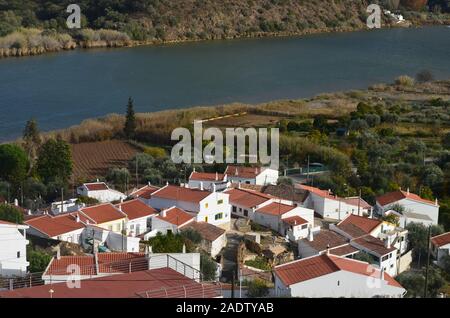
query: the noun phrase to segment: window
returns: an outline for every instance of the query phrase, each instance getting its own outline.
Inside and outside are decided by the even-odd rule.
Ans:
[[[205,223],[208,223],[208,216],[206,216],[205,219]]]
[[[239,208],[239,212],[242,212],[242,208]]]
[[[237,207],[236,206],[232,206],[232,212],[237,212]]]
[[[131,224],[130,227],[131,230],[135,229],[134,228],[134,224]]]
[[[301,226],[301,229],[307,229],[308,225],[309,224],[305,224]]]
[[[244,210],[244,216],[248,217],[248,210]]]
[[[250,181],[246,181],[245,183],[247,184],[251,184]]]
[[[221,199],[217,201],[217,203],[218,205],[223,204],[223,199]]]
[[[108,230],[110,231],[114,230],[113,229],[112,225],[108,225]]]
[[[21,254],[19,250],[17,253],[17,258],[20,258],[21,256]]]
[[[215,220],[218,221],[216,220],[221,220],[223,217],[223,213],[219,213],[215,215]]]
[[[205,203],[205,208],[208,208],[209,204],[207,203]]]

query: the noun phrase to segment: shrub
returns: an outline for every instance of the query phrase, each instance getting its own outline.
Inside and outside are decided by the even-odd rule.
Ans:
[[[420,83],[423,83],[432,81],[434,78],[433,74],[428,70],[421,70],[416,76],[416,81]]]
[[[257,278],[248,283],[248,297],[255,298],[259,298],[267,296],[269,293],[269,289],[265,281]]]
[[[410,87],[414,86],[415,81],[414,80],[414,79],[406,75],[401,75],[403,76],[399,76],[395,81],[396,86],[397,85]]]
[[[271,271],[271,267],[264,257],[257,256],[254,260],[251,260],[245,261],[245,265],[259,269],[267,271]]]

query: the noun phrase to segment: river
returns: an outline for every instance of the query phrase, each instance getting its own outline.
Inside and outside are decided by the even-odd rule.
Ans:
[[[255,103],[279,99],[293,99],[307,97],[324,92],[366,88],[373,83],[390,82],[399,75],[406,74],[413,76],[422,69],[428,69],[439,79],[450,78],[450,27],[405,28],[296,37],[249,39],[188,43],[116,49],[77,50],[32,57],[0,59],[0,142],[19,137],[28,118],[35,118],[42,130],[58,129],[80,123],[83,119],[97,117],[116,112],[123,113],[129,96],[134,97],[136,112],[147,112],[200,105],[212,105],[236,102]]]

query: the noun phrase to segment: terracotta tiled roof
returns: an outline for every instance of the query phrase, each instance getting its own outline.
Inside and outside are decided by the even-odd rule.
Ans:
[[[297,187],[290,185],[268,185],[264,187],[263,187],[262,191],[263,193],[278,197],[287,200],[297,202],[303,202],[306,198],[307,192],[306,190],[298,189]]]
[[[89,191],[93,191],[108,190],[108,186],[103,182],[100,182],[96,183],[88,183],[84,184]]]
[[[378,255],[379,256],[383,256],[395,250],[397,249],[391,245],[390,249],[385,246],[383,241],[370,235],[365,235],[367,236],[360,237],[351,241],[354,242],[354,243],[365,248],[366,249]]]
[[[73,272],[68,270],[70,265],[75,265],[79,266],[80,270],[80,275],[98,275],[95,266],[95,261],[94,256],[85,255],[83,256],[61,256],[59,259],[55,258],[52,259],[46,271],[42,276],[51,276],[49,275],[58,276],[66,276]]]
[[[283,222],[292,226],[296,226],[306,224],[309,222],[299,216],[292,216],[294,217],[289,217],[281,220],[283,221]]]
[[[367,209],[371,209],[372,207],[371,205],[361,198],[357,197],[349,197],[343,199],[345,203],[357,207],[358,205],[358,200],[359,202],[359,206],[362,208]]]
[[[150,297],[158,297],[181,298],[185,297],[185,290],[187,298],[201,298],[205,290],[205,298],[211,298],[219,296],[217,288],[207,288],[203,289],[202,285],[170,268],[162,268],[123,274],[114,275],[114,280],[109,277],[101,277],[82,281],[82,288],[71,288],[65,284],[60,284],[46,285],[0,292],[0,298],[49,298],[49,289],[53,290],[52,298],[125,298]]]
[[[326,255],[317,256],[303,259],[275,267],[275,273],[282,281],[284,285],[288,286],[322,276],[341,270],[334,264],[334,262]]]
[[[177,226],[181,226],[193,220],[194,216],[177,207],[173,207],[161,212],[161,214],[155,217],[158,218],[164,221],[172,224]],[[166,214],[165,218],[162,215],[164,211]]]
[[[82,223],[83,219],[79,218],[81,222],[77,222],[76,217],[77,213],[71,213],[69,214],[65,214],[58,216],[54,217],[47,215],[45,215],[27,220],[25,222],[26,224],[42,233],[47,235],[50,237],[55,237],[63,234],[68,233],[84,228],[86,226]]]
[[[338,247],[347,244],[348,240],[343,236],[335,232],[325,229],[320,230],[320,231],[313,233],[313,241],[309,241],[308,239],[302,239],[301,241],[306,244],[310,246],[319,253],[326,250],[328,246],[331,248]]]
[[[110,203],[101,204],[93,206],[80,209],[80,212],[85,215],[91,220],[95,222],[96,224],[100,224],[118,220],[122,219],[126,217],[126,215],[120,211]]]
[[[373,219],[369,218],[352,214],[336,225],[340,228],[343,227],[347,225],[352,225],[356,227],[361,230],[363,234],[359,235],[360,236],[365,234],[369,234],[382,224],[381,220]],[[356,236],[351,235],[354,237]]]
[[[348,223],[346,224],[337,225],[338,228],[347,234],[352,238],[356,238],[361,237],[367,235],[366,231],[365,231],[358,227],[353,224]]]
[[[438,247],[445,245],[450,244],[450,232],[449,232],[436,236],[431,239],[433,244]]]
[[[394,203],[398,201],[406,198],[412,200],[428,204],[435,205],[435,202],[428,200],[424,199],[417,195],[409,192],[401,191],[403,190],[397,190],[399,191],[390,192],[376,198],[377,202],[382,206],[383,206]]]
[[[328,190],[322,190],[318,188],[301,184],[298,185],[299,188],[307,191],[314,194],[324,198],[333,199],[331,200],[336,200],[339,198],[331,194],[330,193]]]
[[[152,215],[157,214],[157,211],[153,208],[147,205],[140,200],[139,199],[135,199],[133,200],[124,202],[116,205],[117,208],[127,215],[128,219],[131,220],[137,219],[139,218],[148,217]]]
[[[133,192],[130,196],[134,198],[138,198],[149,199],[151,198],[151,194],[155,192],[161,188],[159,188],[154,186],[148,185],[145,186]]]
[[[231,205],[239,205],[245,207],[252,208],[257,206],[275,197],[273,197],[256,191],[245,189],[231,189],[224,192],[230,195],[229,201]]]
[[[207,181],[223,181],[225,177],[225,174],[217,173],[212,173],[196,172],[192,172],[189,178],[190,180]]]
[[[195,222],[195,221],[190,223],[185,227],[182,229],[191,228],[198,232],[202,237],[204,239],[211,242],[215,241],[217,239],[225,233],[226,231],[223,229],[208,223],[204,222]]]
[[[340,271],[345,271],[357,274],[380,278],[381,274],[378,269],[373,268],[370,264],[347,258],[324,254],[321,255],[299,260],[275,267],[275,273],[282,281],[287,286],[288,286],[329,274]],[[390,285],[402,288],[402,286],[386,273],[384,273],[384,280]]]
[[[253,179],[257,176],[262,172],[262,168],[256,167],[235,166],[230,165],[226,168],[225,172],[230,178],[235,177],[243,178],[248,179]]]
[[[118,273],[122,272],[125,273],[130,272],[144,270],[148,268],[148,261],[145,257],[145,253],[98,253],[97,256],[99,273]]]
[[[330,249],[330,254],[338,256],[346,256],[360,252],[359,251],[359,250],[349,244],[347,244],[342,246]]]
[[[282,215],[291,211],[297,207],[294,206],[283,204],[277,202],[273,202],[258,209],[256,212],[269,215],[276,215],[274,216]]]
[[[207,197],[212,193],[208,191],[203,191],[198,189],[194,189],[182,187],[172,185],[168,185],[153,193],[152,196],[155,197],[166,199],[198,203]]]

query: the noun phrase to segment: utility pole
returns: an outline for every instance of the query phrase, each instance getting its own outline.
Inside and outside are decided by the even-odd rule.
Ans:
[[[136,156],[136,166],[135,170],[136,178],[136,189],[140,188],[139,187],[138,171],[138,161]]]
[[[64,211],[64,199],[63,194],[64,196],[63,191],[63,187],[61,187],[61,213],[65,212]]]
[[[430,254],[430,249],[431,231],[431,224],[428,229],[427,248],[427,257],[426,270],[425,277],[424,294],[424,298],[427,298],[427,294],[428,280],[429,272]]]
[[[359,189],[358,204],[358,216],[362,216],[360,214],[360,208],[361,194],[361,188]]]
[[[310,169],[310,157],[308,154],[307,161],[307,181],[309,181]]]

